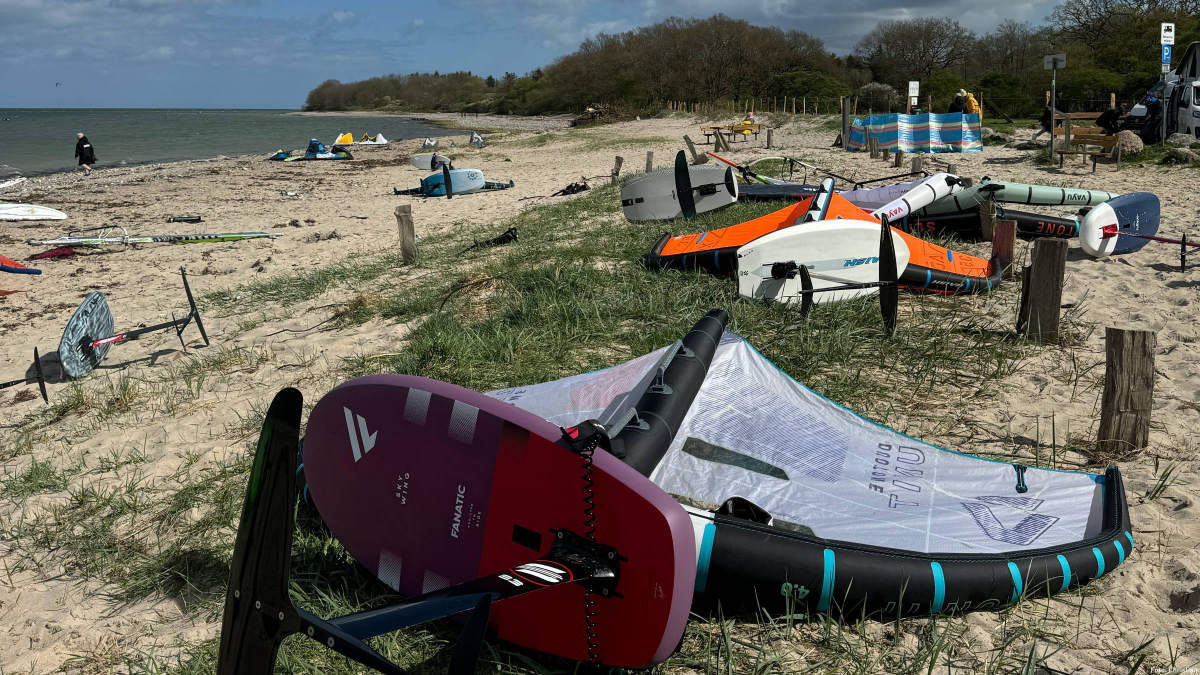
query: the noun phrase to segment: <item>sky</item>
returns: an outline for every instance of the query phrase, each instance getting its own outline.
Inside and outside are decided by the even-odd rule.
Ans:
[[[756,24],[799,30],[823,38],[828,50],[845,55],[878,20],[949,16],[979,34],[1005,19],[1041,23],[1056,3],[1052,0],[1013,0],[983,3],[978,0],[921,0],[905,3],[883,0],[503,0],[71,0],[0,0],[0,25],[5,27],[0,49],[0,108],[45,107],[218,108],[300,108],[308,91],[326,79],[352,81],[390,73],[468,70],[479,75],[523,74],[576,49],[582,40],[599,32],[619,32],[674,16],[704,18],[718,12]]]

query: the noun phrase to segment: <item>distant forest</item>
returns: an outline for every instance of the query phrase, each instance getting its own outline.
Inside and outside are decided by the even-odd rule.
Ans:
[[[319,111],[381,109],[408,111],[456,111],[530,115],[580,111],[595,104],[613,105],[630,113],[652,114],[668,100],[698,103],[731,102],[740,107],[747,99],[859,97],[858,109],[899,110],[904,104],[908,80],[920,80],[922,107],[931,95],[935,112],[944,109],[959,88],[979,92],[1011,116],[1038,116],[1044,106],[1051,74],[1043,69],[1043,55],[1066,52],[1068,67],[1058,73],[1059,109],[1096,110],[1107,109],[1111,92],[1124,102],[1136,101],[1160,76],[1159,23],[1175,22],[1177,50],[1200,38],[1200,0],[1063,0],[1042,25],[1006,21],[978,36],[950,18],[891,20],[878,23],[846,57],[829,54],[822,40],[802,32],[753,25],[718,14],[706,19],[671,19],[618,34],[600,34],[583,42],[578,50],[528,74],[479,77],[469,72],[389,75],[347,84],[330,79],[309,92],[304,109]]]

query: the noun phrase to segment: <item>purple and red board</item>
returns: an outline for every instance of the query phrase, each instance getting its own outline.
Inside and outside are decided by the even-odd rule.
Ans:
[[[560,429],[539,417],[466,388],[414,376],[378,375],[352,380],[332,390],[313,408],[305,440],[304,467],[310,493],[324,521],[354,558],[401,594],[414,596],[502,571],[547,555],[555,528],[586,534],[582,458],[562,444]],[[595,540],[616,548],[623,558],[616,598],[593,596],[599,661],[611,666],[640,667],[660,662],[672,653],[681,638],[689,612],[695,576],[695,539],[687,513],[669,495],[612,455],[599,450],[594,454]],[[493,606],[491,624],[502,640],[575,660],[589,660],[583,587],[572,584],[508,599]]]

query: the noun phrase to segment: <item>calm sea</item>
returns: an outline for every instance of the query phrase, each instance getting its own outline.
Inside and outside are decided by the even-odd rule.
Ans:
[[[364,133],[382,133],[389,141],[443,135],[448,132],[402,117],[346,117],[289,115],[287,110],[88,109],[0,109],[0,180],[18,175],[36,175],[75,168],[74,150],[78,132],[84,132],[95,147],[100,167],[266,153],[304,148],[313,137],[329,145],[340,132],[351,132],[358,141]]]

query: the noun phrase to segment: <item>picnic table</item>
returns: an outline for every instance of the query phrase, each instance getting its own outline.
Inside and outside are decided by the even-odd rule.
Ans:
[[[764,125],[760,123],[742,124],[737,124],[724,126],[714,125],[701,125],[701,133],[704,134],[706,143],[712,142],[712,137],[716,134],[721,134],[726,141],[733,140],[735,136],[741,136],[743,141],[748,140],[747,130],[757,140],[758,134],[765,129]]]

